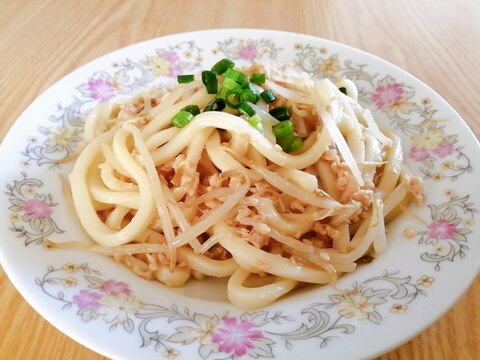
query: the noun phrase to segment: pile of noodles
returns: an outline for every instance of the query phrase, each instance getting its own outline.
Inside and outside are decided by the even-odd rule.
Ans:
[[[373,257],[386,250],[385,223],[395,217],[412,198],[422,202],[421,180],[412,176],[403,163],[401,141],[393,132],[379,129],[370,112],[360,106],[357,100],[358,91],[352,81],[342,79],[335,83],[327,79],[317,80],[284,66],[274,66],[265,64],[244,71],[266,71],[267,81],[260,87],[271,90],[278,96],[274,104],[251,104],[262,119],[263,133],[232,111],[202,111],[184,128],[172,127],[171,118],[187,105],[195,104],[202,108],[216,96],[207,93],[201,79],[166,89],[155,88],[122,103],[112,102],[99,104],[85,121],[85,145],[79,154],[69,178],[74,208],[82,226],[94,242],[49,243],[53,248],[82,248],[110,256],[145,279],[156,279],[170,287],[183,286],[189,278],[228,277],[228,298],[233,304],[248,309],[258,308],[271,303],[301,283],[332,284],[340,274],[355,271],[357,260],[367,255]],[[276,142],[271,128],[279,121],[268,113],[269,108],[280,105],[291,107],[294,130],[304,141],[303,148],[293,153],[286,153]]]

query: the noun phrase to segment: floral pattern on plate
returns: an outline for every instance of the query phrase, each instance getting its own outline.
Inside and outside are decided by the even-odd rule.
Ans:
[[[152,86],[158,81],[174,78],[179,74],[188,71],[198,70],[203,59],[201,54],[203,50],[196,46],[194,42],[188,41],[164,48],[156,49],[154,55],[146,55],[142,58],[135,61],[128,59],[111,64],[112,71],[95,71],[86,81],[75,88],[76,92],[71,103],[66,105],[58,104],[55,113],[49,117],[50,126],[40,126],[38,130],[40,134],[28,137],[26,146],[20,153],[22,158],[19,164],[23,167],[30,167],[33,163],[39,166],[46,165],[57,168],[61,162],[71,156],[76,150],[82,140],[84,121],[86,115],[98,102],[107,101],[118,95],[132,94]]]
[[[56,223],[52,218],[53,208],[58,204],[53,201],[53,197],[51,194],[41,193],[39,191],[43,185],[42,181],[38,179],[28,177],[26,173],[21,173],[22,178],[6,185],[5,193],[11,205],[7,208],[10,212],[9,218],[11,222],[9,230],[17,234],[17,237],[23,239],[26,246],[33,244],[41,244],[45,238],[53,234],[60,234],[64,232]]]
[[[44,275],[35,279],[35,283],[39,286],[45,294],[63,304],[62,310],[74,310],[84,323],[97,320],[104,322],[112,332],[120,327],[129,333],[137,332],[141,339],[141,347],[154,346],[155,350],[170,359],[180,355],[182,346],[194,346],[202,359],[210,359],[214,356],[235,359],[246,356],[253,358],[273,358],[280,347],[290,350],[300,341],[310,339],[318,341],[320,348],[324,348],[340,334],[350,334],[356,331],[356,324],[365,320],[379,325],[387,314],[402,314],[408,311],[409,304],[416,300],[419,295],[426,296],[426,289],[434,283],[434,278],[424,275],[415,281],[409,276],[402,276],[397,272],[386,272],[380,276],[370,278],[359,284],[355,281],[350,288],[343,291],[339,290],[328,296],[328,302],[313,303],[294,316],[281,311],[262,310],[243,313],[237,316],[228,312],[209,314],[194,312],[187,305],[181,309],[175,304],[169,305],[147,304],[133,294],[129,284],[112,279],[104,279],[101,272],[86,264],[67,263],[56,268],[50,265]],[[173,327],[164,326],[173,323]]]
[[[448,133],[445,124],[449,119],[440,118],[436,114],[438,110],[434,108],[429,98],[417,99],[415,90],[412,86],[399,81],[388,74],[371,73],[367,64],[358,64],[349,59],[342,59],[338,53],[330,53],[326,47],[317,48],[308,44],[297,43],[294,47],[296,54],[295,65],[303,70],[316,76],[329,78],[334,81],[340,78],[347,78],[355,82],[359,91],[359,100],[377,113],[386,116],[393,129],[399,130],[409,138],[411,144],[410,149],[404,146],[404,150],[412,161],[418,164],[418,171],[423,174],[423,178],[438,181],[445,179],[455,180],[461,175],[472,172],[471,160],[463,151],[463,146],[458,143],[457,135]]]
[[[435,271],[440,271],[440,264],[447,261],[452,262],[458,259],[463,259],[470,248],[466,245],[468,241],[467,235],[473,232],[469,228],[474,225],[474,216],[478,211],[470,200],[470,195],[460,196],[456,194],[454,190],[449,189],[444,192],[449,200],[439,205],[428,205],[431,212],[431,221],[427,226],[426,230],[419,232],[420,237],[419,244],[429,246],[429,250],[421,254],[421,259],[427,262],[435,263]]]
[[[284,50],[275,44],[275,42],[269,39],[260,39],[231,38],[218,42],[217,48],[213,49],[213,54],[222,54],[223,56],[233,60],[242,60],[250,64],[254,63],[254,62],[268,59],[272,60],[276,59],[279,51]]]

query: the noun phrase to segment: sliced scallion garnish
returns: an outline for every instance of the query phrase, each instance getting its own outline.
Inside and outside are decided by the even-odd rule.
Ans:
[[[252,90],[248,89],[244,89],[241,93],[241,100],[245,102],[257,103],[259,99],[259,95],[254,93]]]
[[[260,97],[268,104],[276,100],[276,98],[274,94],[271,90],[267,89],[260,93]]]
[[[299,150],[303,147],[303,143],[304,143],[302,138],[298,136],[295,136],[292,141],[289,145],[287,149],[288,152],[294,152]]]
[[[194,116],[198,115],[200,112],[200,110],[198,106],[196,105],[188,105],[181,109],[181,111],[186,111],[190,113]]]
[[[236,70],[232,68],[228,68],[226,72],[225,73],[225,78],[227,78],[231,79],[235,81],[239,84],[241,85],[247,82],[248,80],[248,76],[243,73]]]
[[[257,88],[254,84],[250,82],[246,82],[241,86],[242,92],[242,97],[243,101],[248,101],[253,103],[257,103],[260,98],[259,96],[259,92]]]
[[[228,59],[224,58],[216,63],[216,64],[212,66],[211,71],[217,74],[218,75],[220,75],[226,72],[229,68],[233,68],[235,65],[236,64],[232,61]]]
[[[225,98],[226,98],[226,95],[229,90],[237,88],[240,88],[240,86],[237,82],[232,79],[228,78],[224,78],[224,80],[222,86],[218,94],[218,97]]]
[[[267,76],[263,73],[255,73],[251,75],[250,80],[251,82],[259,85],[265,83],[266,77]]]
[[[172,117],[171,121],[172,125],[178,128],[182,128],[189,124],[193,116],[190,112],[182,110]]]
[[[274,134],[277,139],[284,139],[290,137],[292,137],[294,132],[294,128],[292,123],[290,120],[286,120],[279,123],[273,126],[272,129]]]
[[[210,71],[202,71],[202,81],[206,88],[208,94],[217,94],[218,91],[218,87],[217,76],[214,72]]]
[[[178,83],[181,84],[189,83],[193,81],[194,81],[194,76],[193,74],[190,74],[186,75],[178,75],[177,78]]]
[[[248,122],[250,125],[259,131],[263,133],[264,130],[261,117],[257,114],[252,115],[254,116],[249,117]]]
[[[256,113],[254,109],[247,103],[245,102],[241,102],[238,107],[238,110],[241,114],[246,115],[249,117],[252,117]]]
[[[270,115],[271,115],[275,118],[280,121],[284,121],[290,119],[291,115],[291,112],[289,107],[285,106],[279,106],[274,108],[269,111]]]
[[[214,99],[207,104],[204,109],[204,112],[211,111],[221,111],[225,109],[226,105],[226,103],[224,99],[222,98],[218,98]]]
[[[226,103],[229,107],[233,109],[237,109],[239,107],[241,100],[242,91],[239,87],[228,90],[226,93],[225,98]]]

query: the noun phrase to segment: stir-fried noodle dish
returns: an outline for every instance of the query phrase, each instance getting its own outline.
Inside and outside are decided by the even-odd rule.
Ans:
[[[358,90],[349,79],[315,79],[286,65],[258,64],[246,69],[238,69],[232,61],[224,59],[205,72],[178,76],[177,83],[167,88],[156,87],[145,91],[138,97],[99,104],[86,118],[84,132],[85,144],[76,156],[67,191],[79,221],[93,241],[47,242],[51,248],[80,248],[111,256],[142,278],[159,281],[169,287],[183,286],[190,278],[226,277],[228,298],[235,305],[248,309],[266,306],[302,283],[333,284],[340,274],[354,271],[358,260],[372,258],[385,251],[387,244],[385,225],[405,209],[411,200],[421,203],[423,199],[421,179],[413,176],[403,162],[401,142],[394,132],[379,127],[369,111],[357,102]]]

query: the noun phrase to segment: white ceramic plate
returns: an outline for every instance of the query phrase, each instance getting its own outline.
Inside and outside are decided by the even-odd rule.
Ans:
[[[119,50],[87,64],[59,81],[44,93],[22,114],[1,145],[0,154],[2,192],[0,198],[1,262],[9,277],[24,297],[39,313],[60,330],[82,344],[111,358],[225,359],[229,358],[325,358],[330,359],[371,358],[399,345],[423,330],[451,307],[473,280],[479,269],[479,227],[477,210],[480,206],[478,142],[456,112],[431,89],[407,73],[376,57],[337,43],[305,35],[261,30],[216,30],[175,35],[147,41]],[[320,77],[346,76],[358,84],[362,103],[373,111],[377,119],[402,137],[406,161],[413,171],[425,179],[427,206],[414,209],[426,222],[419,222],[412,217],[402,216],[389,229],[389,245],[386,254],[338,281],[338,288],[353,290],[344,296],[328,286],[310,288],[292,295],[260,311],[246,312],[227,304],[222,284],[193,283],[182,289],[170,290],[157,283],[138,278],[114,261],[88,252],[72,251],[48,251],[41,245],[45,237],[57,241],[77,240],[86,237],[69,213],[63,198],[59,174],[69,173],[70,165],[58,166],[56,161],[74,152],[80,143],[84,116],[97,102],[122,94],[134,93],[155,83],[173,82],[179,73],[191,73],[207,68],[224,56],[243,66],[258,60],[291,63]],[[407,238],[401,233],[407,226],[415,229],[415,238]]]

